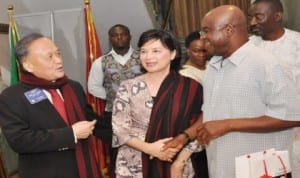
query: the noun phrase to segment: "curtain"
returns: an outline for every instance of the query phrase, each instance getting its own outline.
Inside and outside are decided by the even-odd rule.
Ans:
[[[201,21],[204,15],[209,11],[215,7],[219,6],[220,5],[230,4],[235,5],[241,8],[244,13],[247,14],[249,9],[251,0],[196,0],[174,0],[173,7],[172,19],[170,20],[173,24],[172,23],[173,30],[175,34],[178,38],[183,38],[188,35],[191,31],[199,30],[201,26]]]

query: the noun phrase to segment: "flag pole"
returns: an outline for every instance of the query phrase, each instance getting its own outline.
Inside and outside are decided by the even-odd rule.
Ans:
[[[19,38],[19,34],[18,29],[17,27],[13,16],[14,16],[14,6],[10,4],[9,3],[7,10],[9,18],[10,26],[10,27],[14,29],[13,31],[12,29],[13,34],[12,34],[14,38],[13,39],[16,44]]]
[[[86,80],[88,80],[88,78],[90,70],[92,64],[97,58],[101,56],[102,52],[101,51],[100,44],[96,30],[90,4],[90,0],[84,0],[85,25],[86,39]],[[97,162],[103,178],[109,178],[110,176],[110,156],[109,152],[110,150],[110,146],[106,144],[102,141],[96,138],[93,139],[94,143],[93,148]],[[87,93],[87,99],[89,104],[93,107],[94,111],[98,113],[101,116],[103,116],[105,101],[92,95],[88,92]]]
[[[15,46],[19,39],[20,39],[18,29],[14,19],[14,6],[10,4],[9,3],[7,10],[7,11],[9,18],[9,37],[10,55],[11,62],[10,67],[11,65],[10,74],[10,85],[14,85],[14,84],[18,83],[19,79],[19,69],[17,60],[15,54]]]

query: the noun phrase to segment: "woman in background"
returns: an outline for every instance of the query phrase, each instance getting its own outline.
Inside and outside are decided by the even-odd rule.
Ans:
[[[203,79],[208,59],[209,61],[209,56],[205,48],[205,42],[202,40],[200,40],[200,35],[199,31],[194,31],[196,32],[192,32],[186,37],[185,42],[185,46],[187,51],[188,58],[185,64],[183,65],[181,71],[180,69],[180,73],[184,76],[189,77],[197,81],[202,84],[203,84]]]

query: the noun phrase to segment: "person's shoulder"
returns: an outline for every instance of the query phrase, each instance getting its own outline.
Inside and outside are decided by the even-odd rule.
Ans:
[[[299,43],[300,43],[300,32],[295,31],[290,29],[285,28],[285,34],[286,38],[288,38],[290,40],[295,41]]]
[[[278,60],[276,60],[276,56],[270,52],[261,48],[250,42],[248,42],[247,45],[247,51],[245,55],[250,59],[251,58],[250,62],[259,64],[260,65],[277,65],[278,61],[277,63]]]
[[[184,71],[183,70],[182,70],[177,73],[179,73],[179,77],[185,79],[183,80],[188,81],[192,83],[196,83],[199,84],[199,82],[194,78],[190,76],[192,75],[185,75],[184,73],[180,73]]]
[[[95,63],[101,62],[105,57],[106,59],[106,57],[111,55],[111,52],[107,52],[109,53],[106,53],[100,56],[94,60],[94,64]]]
[[[78,88],[82,88],[82,85],[77,81],[72,79],[68,79],[68,83],[73,87]]]
[[[31,86],[23,84],[23,83],[20,82],[12,86],[10,86],[4,89],[0,94],[1,98],[5,98],[17,102],[15,101],[20,101],[20,97],[21,98],[25,97],[26,92],[30,91],[31,90],[36,89],[36,86],[35,88]]]
[[[300,34],[300,32],[287,28],[285,28],[285,31],[289,34],[293,34],[299,36]]]
[[[134,49],[133,48],[132,53],[131,55],[135,58],[139,58],[139,51]]]

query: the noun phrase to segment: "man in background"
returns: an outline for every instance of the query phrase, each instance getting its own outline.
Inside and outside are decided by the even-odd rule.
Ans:
[[[250,8],[248,16],[249,18],[250,32],[253,34],[250,38],[250,42],[251,41],[257,46],[271,52],[276,55],[278,62],[288,71],[290,76],[295,83],[297,87],[299,94],[300,92],[300,33],[286,28],[283,25],[283,6],[280,0],[257,0],[253,2]]]
[[[286,28],[283,25],[283,15],[284,11],[283,6],[280,0],[256,0],[251,6],[248,14],[249,20],[249,24],[250,30],[253,34],[250,39],[255,45],[261,48],[271,52],[276,55],[276,60],[285,68],[288,75],[295,83],[295,84],[300,95],[300,33]],[[296,166],[294,167],[298,170],[292,170],[299,173],[300,178],[300,129],[295,127],[294,132],[294,156],[292,160]]]
[[[113,100],[115,99],[116,90],[117,91],[121,81],[132,78],[140,74],[141,74],[141,67],[138,52],[132,48],[130,44],[131,38],[130,30],[127,26],[120,24],[116,24],[110,28],[108,32],[109,38],[110,43],[112,47],[111,51],[97,59],[93,62],[88,79],[88,91],[93,95],[98,98],[106,100],[105,111],[105,116],[111,118]]]

